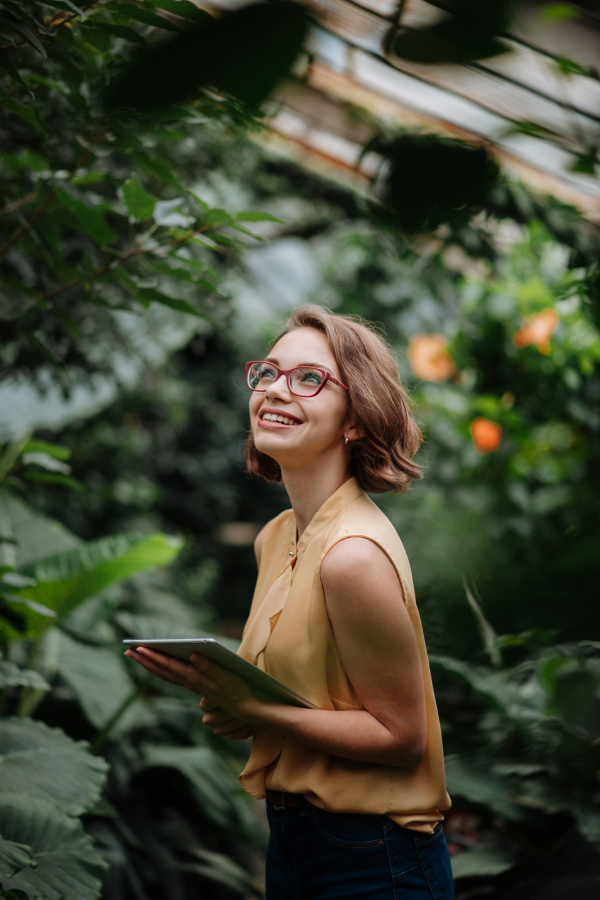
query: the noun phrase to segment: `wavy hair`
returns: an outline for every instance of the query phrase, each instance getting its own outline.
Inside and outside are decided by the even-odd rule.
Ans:
[[[371,493],[404,492],[413,480],[422,477],[420,468],[412,459],[422,441],[422,434],[412,414],[410,400],[401,382],[389,344],[371,325],[354,316],[338,315],[316,305],[306,305],[296,310],[287,322],[285,330],[272,343],[272,348],[284,336],[299,328],[311,327],[325,335],[340,371],[342,381],[347,385],[349,410],[362,437],[351,442],[348,446],[351,473],[363,490]],[[246,465],[248,473],[257,474],[268,481],[281,482],[281,468],[274,459],[256,449],[251,432],[246,442]]]

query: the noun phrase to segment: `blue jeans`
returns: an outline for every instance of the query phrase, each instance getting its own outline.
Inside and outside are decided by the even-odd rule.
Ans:
[[[423,834],[400,827],[384,815],[330,813],[305,804],[280,811],[267,802],[267,811],[271,832],[267,857],[266,884],[266,900],[353,900],[453,900],[453,887],[449,855],[441,824],[436,825],[434,834]]]

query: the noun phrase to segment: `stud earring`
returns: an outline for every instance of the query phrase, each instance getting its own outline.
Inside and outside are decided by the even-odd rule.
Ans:
[[[346,446],[349,442],[349,439],[346,435],[345,440],[345,444]]]

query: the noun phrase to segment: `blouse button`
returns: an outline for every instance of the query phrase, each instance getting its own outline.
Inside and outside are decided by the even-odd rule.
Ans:
[[[294,551],[289,551],[289,555],[292,556],[294,555]]]

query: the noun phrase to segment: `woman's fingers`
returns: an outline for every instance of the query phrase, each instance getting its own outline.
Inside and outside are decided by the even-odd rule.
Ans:
[[[207,697],[203,697],[200,702],[200,708],[205,712],[214,711],[221,708],[217,706],[217,705],[211,702]]]
[[[186,663],[142,646],[138,646],[135,650],[128,649],[125,655],[129,656],[134,659],[150,672],[165,681],[179,685],[197,693],[204,694],[214,688],[214,684],[211,679],[203,675],[201,671],[190,663]]]
[[[141,661],[140,657],[145,660],[155,665],[159,671],[161,670],[173,676],[173,675],[187,681],[194,675],[195,671],[191,664],[176,659],[143,646],[138,646],[134,652],[135,658]]]
[[[233,741],[237,741],[249,739],[253,736],[253,727],[249,725],[245,725],[225,735],[224,735],[228,740]]]
[[[148,671],[160,678],[166,681],[173,681],[173,678],[176,677],[175,673],[169,671],[135,650],[130,649],[125,654],[139,663]]]
[[[230,722],[240,722],[230,714],[224,710],[217,708],[215,710],[204,714],[202,722],[210,727],[220,726]]]

